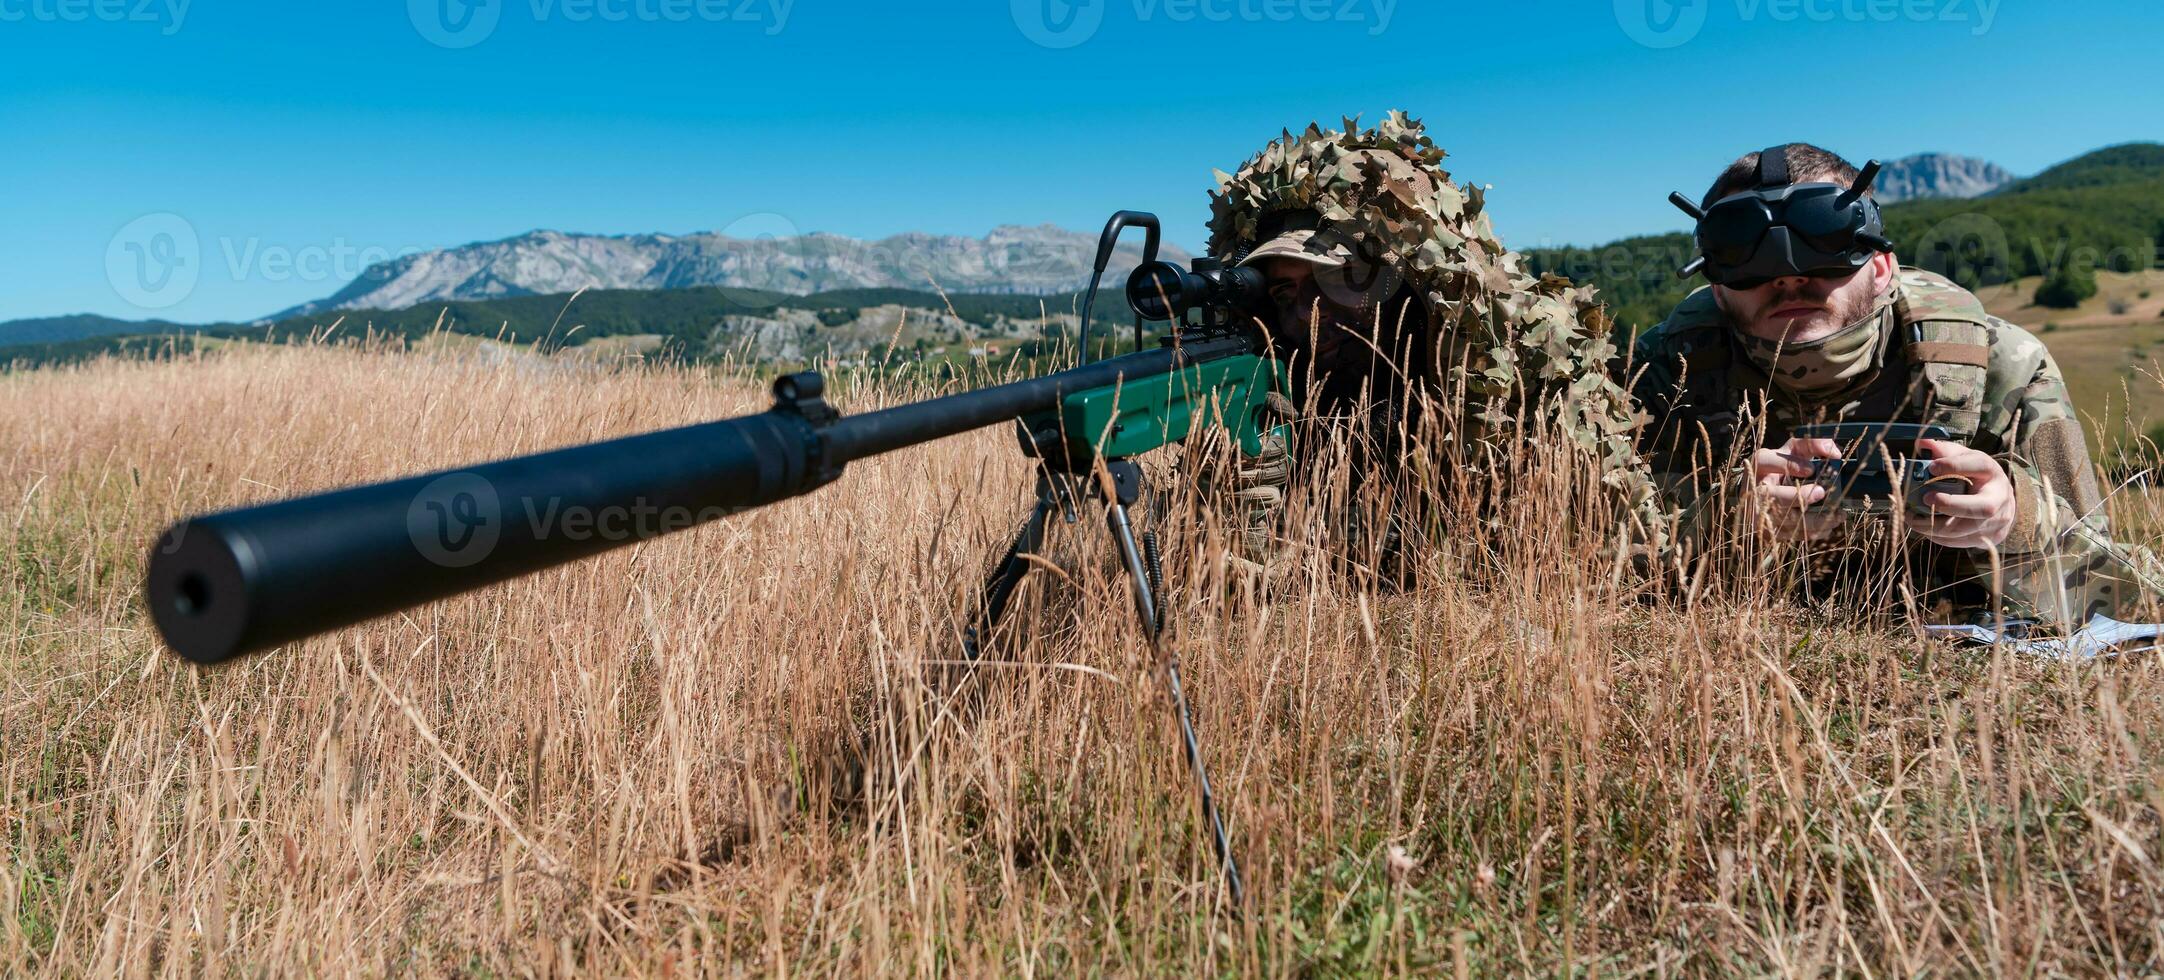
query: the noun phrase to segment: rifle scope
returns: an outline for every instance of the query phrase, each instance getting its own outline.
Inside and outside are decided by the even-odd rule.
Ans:
[[[1180,320],[1191,310],[1202,310],[1206,316],[1214,314],[1254,313],[1268,306],[1266,278],[1259,269],[1236,266],[1228,267],[1215,258],[1196,258],[1188,271],[1170,262],[1156,261],[1140,264],[1129,277],[1126,287],[1127,300],[1137,315],[1148,321]]]

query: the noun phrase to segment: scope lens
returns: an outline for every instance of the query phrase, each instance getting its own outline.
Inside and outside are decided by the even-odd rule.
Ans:
[[[1175,319],[1188,305],[1185,279],[1190,275],[1171,263],[1155,262],[1138,267],[1130,276],[1127,286],[1127,301],[1138,316],[1148,321],[1161,321]]]
[[[1269,297],[1267,276],[1259,269],[1249,265],[1224,269],[1216,278],[1216,287],[1210,301],[1232,311],[1255,313],[1268,310],[1272,305]]]

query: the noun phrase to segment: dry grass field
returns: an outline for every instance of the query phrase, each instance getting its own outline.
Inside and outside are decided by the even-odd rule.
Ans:
[[[2115,441],[2145,436],[2147,426],[2164,419],[2164,329],[2164,270],[2151,269],[2136,273],[2098,272],[2098,293],[2071,311],[2035,306],[2032,298],[2042,277],[2031,277],[1979,290],[1989,312],[2026,327],[2044,341],[2064,373],[2071,393],[2089,421],[2092,453],[2108,458]]]
[[[1030,473],[1000,429],[853,465],[843,482],[810,496],[215,669],[196,670],[160,651],[136,596],[146,546],[170,519],[190,512],[763,408],[759,387],[728,373],[328,347],[239,347],[169,362],[121,362],[0,375],[0,974],[73,976],[898,974],[948,975],[2141,974],[2164,968],[2164,670],[2153,658],[2066,665],[1933,645],[1895,626],[1856,624],[1745,581],[1684,596],[1641,596],[1560,534],[1556,513],[1506,507],[1480,560],[1401,592],[1314,570],[1264,593],[1219,578],[1210,527],[1180,542],[1170,627],[1251,894],[1244,913],[1225,907],[1164,692],[1116,579],[1091,562],[1033,575],[1002,663],[948,687],[957,615],[1028,501]],[[925,391],[845,385],[844,411]],[[846,745],[875,757],[852,792]],[[1064,531],[1097,548],[1094,521]]]

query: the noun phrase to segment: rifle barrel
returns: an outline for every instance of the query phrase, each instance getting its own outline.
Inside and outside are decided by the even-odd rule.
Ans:
[[[1056,406],[1065,395],[1114,384],[1122,380],[1170,371],[1189,357],[1169,347],[1142,351],[1043,376],[846,417],[833,424],[825,432],[830,455],[849,462],[1006,421]]]
[[[163,535],[149,561],[146,589],[153,620],[171,648],[193,662],[214,663],[576,559],[808,491],[820,484],[802,445],[814,440],[812,425],[785,412],[772,411],[233,510],[181,521]]]
[[[1041,377],[835,419],[818,398],[823,383],[813,374],[792,375],[777,383],[778,406],[770,411],[188,518],[172,526],[154,547],[146,575],[146,595],[154,623],[171,649],[195,663],[216,663],[810,492],[837,478],[846,463],[1050,409],[1066,395],[1183,366],[1234,347],[1209,343],[1144,351]]]

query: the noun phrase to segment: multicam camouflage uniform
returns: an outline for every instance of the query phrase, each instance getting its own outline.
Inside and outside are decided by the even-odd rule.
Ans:
[[[1296,248],[1357,252],[1385,268],[1423,304],[1429,350],[1408,352],[1431,392],[1462,396],[1463,416],[1445,427],[1463,441],[1460,460],[1509,459],[1551,421],[1598,464],[1604,486],[1626,510],[1628,539],[1610,543],[1635,552],[1660,545],[1668,521],[1633,443],[1629,396],[1605,371],[1613,354],[1609,322],[1590,290],[1557,276],[1533,277],[1494,234],[1480,188],[1457,186],[1439,165],[1445,155],[1415,119],[1394,111],[1376,127],[1362,130],[1349,118],[1334,132],[1311,125],[1301,134],[1284,133],[1230,176],[1221,172],[1212,204],[1208,253],[1237,261],[1260,248],[1282,245],[1273,229],[1290,226],[1316,230],[1309,241],[1295,236]],[[1270,530],[1296,466],[1281,445],[1250,461],[1232,482],[1246,510],[1245,558],[1264,563],[1284,555]]]
[[[1701,288],[1635,344],[1633,395],[1651,418],[1642,435],[1657,481],[1686,506],[1687,538],[1706,533],[1717,516],[1709,503],[1721,473],[1742,481],[1751,449],[1783,446],[1796,426],[1819,421],[1893,421],[1943,424],[1959,442],[1995,456],[2011,477],[2019,508],[2017,522],[2001,549],[1995,575],[1989,550],[1944,548],[1921,542],[1901,550],[1930,615],[1964,616],[1991,609],[1990,582],[2002,582],[2002,612],[2059,626],[2085,624],[2092,614],[2123,612],[2143,589],[2153,592],[2164,576],[2149,552],[2112,542],[2094,469],[2061,374],[2042,342],[2018,326],[1986,314],[1976,297],[1937,274],[1904,268],[1897,275],[1892,294],[1873,316],[1882,318],[1866,370],[1850,382],[1768,375],[1766,343],[1736,331],[1716,305],[1711,287]],[[1840,540],[1854,540],[1868,531],[1852,520]]]

